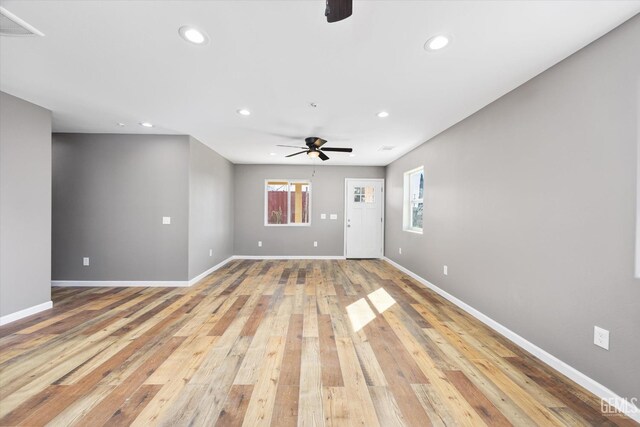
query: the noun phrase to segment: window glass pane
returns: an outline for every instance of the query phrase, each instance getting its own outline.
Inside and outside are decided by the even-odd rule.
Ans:
[[[365,203],[374,203],[374,187],[369,186],[364,188],[364,199]]]
[[[422,229],[423,225],[423,201],[416,203],[412,203],[411,220],[411,228],[418,228]]]
[[[354,202],[359,203],[361,203],[365,201],[365,191],[364,187],[354,187]]]
[[[267,182],[267,216],[268,224],[287,224],[288,207],[287,198],[288,192],[288,183],[284,182]]]
[[[423,171],[419,171],[410,175],[410,201],[420,200],[423,198],[424,184],[424,176]]]
[[[290,223],[300,224],[309,223],[309,209],[310,191],[308,183],[294,183],[296,182],[290,184],[290,207],[291,205]]]

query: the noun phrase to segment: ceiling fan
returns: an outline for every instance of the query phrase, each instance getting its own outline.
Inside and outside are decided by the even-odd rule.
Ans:
[[[347,18],[352,15],[352,0],[326,0],[326,4],[325,15],[329,23],[336,22]]]
[[[285,156],[286,157],[291,157],[305,153],[310,157],[314,158],[318,157],[324,161],[328,160],[330,158],[323,152],[346,152],[350,153],[354,150],[352,148],[330,147],[321,148],[327,141],[323,139],[316,137],[305,137],[306,149],[305,147],[286,145],[276,145],[280,147],[299,148],[304,148],[302,151]]]

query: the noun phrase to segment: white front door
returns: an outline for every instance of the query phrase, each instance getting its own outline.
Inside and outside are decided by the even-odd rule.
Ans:
[[[346,193],[345,244],[345,257],[350,258],[383,258],[383,230],[384,226],[383,217],[384,201],[383,197],[384,179],[346,179],[345,189]]]

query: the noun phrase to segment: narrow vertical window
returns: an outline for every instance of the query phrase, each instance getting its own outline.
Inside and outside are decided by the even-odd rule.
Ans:
[[[424,193],[424,168],[420,167],[409,171],[404,174],[404,195],[403,214],[404,218],[403,223],[403,230],[408,231],[422,233],[423,229]]]

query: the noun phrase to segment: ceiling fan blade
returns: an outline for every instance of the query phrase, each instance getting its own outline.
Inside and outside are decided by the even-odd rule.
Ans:
[[[306,149],[307,147],[296,146],[288,145],[282,145],[279,144],[275,146],[281,147],[294,148],[302,149]]]
[[[332,147],[325,147],[321,149],[324,151],[343,152],[352,152],[353,150],[352,148],[348,148]]]
[[[304,150],[293,154],[291,154],[284,157],[290,157],[305,153],[309,150]]]
[[[327,21],[330,23],[339,21],[351,16],[352,12],[352,0],[326,0],[326,4],[325,15],[327,17]]]
[[[329,157],[321,151],[319,151],[319,156],[318,156],[321,160],[325,161],[329,159]]]

